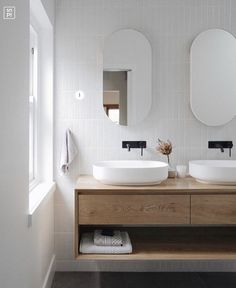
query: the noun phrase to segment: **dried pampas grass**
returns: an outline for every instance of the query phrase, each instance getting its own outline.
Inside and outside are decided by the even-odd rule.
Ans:
[[[162,154],[167,156],[168,162],[169,165],[169,156],[172,152],[172,148],[173,148],[172,144],[170,140],[167,140],[166,142],[158,138],[158,146],[156,148],[157,151]]]

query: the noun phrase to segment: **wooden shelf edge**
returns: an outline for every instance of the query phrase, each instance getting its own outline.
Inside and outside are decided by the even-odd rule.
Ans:
[[[172,255],[160,257],[152,257],[138,256],[134,254],[126,255],[106,255],[100,254],[102,255],[94,254],[81,254],[77,256],[76,260],[79,261],[83,260],[104,261],[104,260],[111,261],[236,261],[236,253],[229,255],[216,256],[212,256],[206,257],[208,256],[194,255],[184,256],[179,255],[174,256]]]

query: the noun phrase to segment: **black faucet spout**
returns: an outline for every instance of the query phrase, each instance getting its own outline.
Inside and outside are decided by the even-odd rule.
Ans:
[[[220,150],[223,154],[224,151],[224,147],[222,145],[218,144],[217,145],[216,143],[215,148],[221,149]]]

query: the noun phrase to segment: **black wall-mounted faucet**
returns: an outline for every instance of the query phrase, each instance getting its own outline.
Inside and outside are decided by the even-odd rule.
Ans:
[[[229,157],[231,157],[231,150],[233,147],[233,142],[231,141],[208,141],[208,148],[211,149],[220,149],[222,153],[223,151],[224,153],[224,149],[229,149]]]
[[[141,149],[141,156],[143,156],[143,149],[146,148],[146,141],[122,141],[122,148],[128,149],[128,151],[131,151],[131,147],[132,148],[138,149],[137,148]]]

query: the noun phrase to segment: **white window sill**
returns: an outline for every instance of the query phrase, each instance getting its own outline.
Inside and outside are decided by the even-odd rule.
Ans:
[[[33,215],[44,200],[51,192],[54,192],[56,187],[55,182],[41,182],[43,183],[39,183],[34,189],[32,189],[29,195],[29,215],[28,213],[29,219],[29,225],[33,224],[32,223],[32,217]]]

